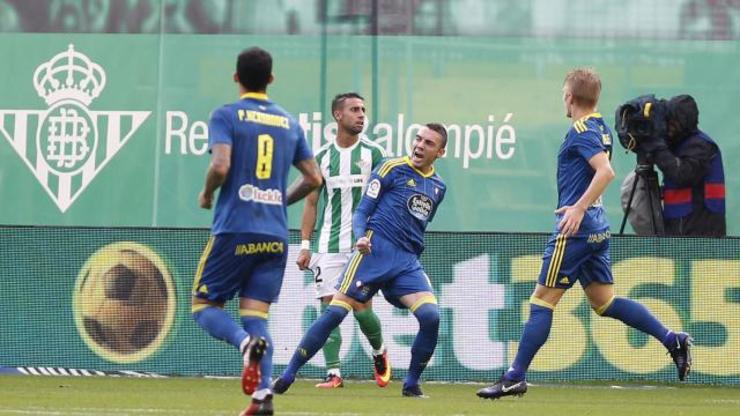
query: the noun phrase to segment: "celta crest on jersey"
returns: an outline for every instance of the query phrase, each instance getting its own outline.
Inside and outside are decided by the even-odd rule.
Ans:
[[[425,195],[419,194],[414,194],[409,198],[407,202],[407,206],[411,215],[421,220],[428,220],[429,216],[430,216],[433,209],[433,203],[431,199]]]

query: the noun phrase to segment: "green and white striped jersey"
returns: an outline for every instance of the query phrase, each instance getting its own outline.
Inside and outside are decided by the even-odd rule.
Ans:
[[[341,148],[333,141],[321,147],[316,156],[324,181],[320,194],[321,212],[317,223],[319,232],[317,253],[336,253],[352,251],[354,240],[352,233],[352,216],[361,199],[363,189],[370,174],[386,155],[385,151],[382,147],[367,139],[361,138],[353,146],[346,148]]]

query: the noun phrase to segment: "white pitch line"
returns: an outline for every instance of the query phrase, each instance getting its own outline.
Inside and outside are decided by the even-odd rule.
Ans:
[[[92,415],[111,416],[150,414],[167,414],[190,415],[194,414],[203,415],[220,416],[233,415],[234,412],[221,411],[217,411],[205,413],[200,410],[185,410],[142,408],[71,408],[67,410],[49,410],[46,408],[31,406],[23,408],[4,407],[0,406],[0,415],[27,415],[62,416],[88,416]],[[280,411],[280,415],[299,416],[317,416],[321,415],[338,416],[360,416],[360,414],[344,412],[337,413],[331,412],[310,412],[306,411],[296,412],[286,412]]]

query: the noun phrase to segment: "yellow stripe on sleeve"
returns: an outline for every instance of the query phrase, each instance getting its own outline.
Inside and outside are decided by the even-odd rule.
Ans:
[[[379,169],[378,174],[381,178],[387,175],[394,167],[399,166],[405,164],[405,160],[402,158],[398,158],[400,159],[393,159],[388,161]]]
[[[580,120],[575,123],[577,132],[580,133],[586,132],[587,128],[584,122]]]

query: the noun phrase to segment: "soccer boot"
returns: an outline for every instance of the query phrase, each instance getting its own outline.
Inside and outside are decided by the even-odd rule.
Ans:
[[[391,367],[388,358],[386,349],[382,354],[376,355],[373,354],[373,359],[374,363],[373,370],[374,376],[376,383],[379,387],[385,387],[390,383],[391,379]]]
[[[244,364],[241,381],[244,394],[249,395],[253,394],[260,381],[261,377],[260,362],[264,354],[267,347],[267,340],[263,337],[252,337],[245,347],[243,352]]]
[[[288,381],[281,376],[274,380],[273,384],[272,384],[271,388],[275,394],[283,394],[289,389],[293,382],[292,381]]]
[[[316,384],[315,387],[328,389],[335,388],[340,388],[344,387],[343,382],[343,377],[333,374],[328,374],[323,382]]]
[[[262,400],[258,400],[253,398],[252,401],[248,407],[240,413],[240,416],[261,415],[274,415],[274,409],[272,399],[272,395],[268,395]]]
[[[503,375],[495,384],[481,389],[476,392],[477,396],[482,398],[495,400],[505,396],[515,395],[521,397],[527,390],[527,384],[525,380],[517,381],[505,379]]]
[[[414,385],[408,387],[404,386],[402,390],[402,396],[407,397],[423,399],[426,399],[430,397],[426,395],[421,390],[419,385]]]
[[[691,348],[693,345],[693,339],[688,333],[676,333],[675,344],[669,347],[669,352],[676,366],[679,380],[684,381],[690,371],[692,363]]]

